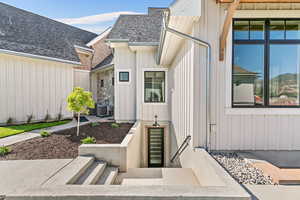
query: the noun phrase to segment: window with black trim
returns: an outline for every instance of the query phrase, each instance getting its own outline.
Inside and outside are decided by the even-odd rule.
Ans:
[[[165,71],[145,71],[144,76],[144,101],[147,103],[164,103],[165,101]]]
[[[232,107],[299,107],[300,79],[299,73],[300,69],[300,20],[292,19],[235,19],[233,22],[233,55],[232,78]]]
[[[122,82],[129,82],[129,72],[119,72],[119,81]]]

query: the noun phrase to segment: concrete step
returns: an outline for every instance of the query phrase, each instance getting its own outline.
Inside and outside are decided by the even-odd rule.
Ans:
[[[106,168],[107,163],[103,162],[94,162],[96,163],[96,167],[94,169],[85,180],[83,183],[83,185],[92,185],[96,184],[100,177],[103,173]]]
[[[74,184],[85,172],[93,163],[94,161],[94,157],[89,157],[79,156],[67,165],[65,166],[48,179],[43,185],[44,186],[54,186],[59,185]]]
[[[96,184],[99,185],[110,185],[114,184],[116,178],[118,174],[118,168],[116,167],[106,167],[106,168],[103,173],[99,180]]]

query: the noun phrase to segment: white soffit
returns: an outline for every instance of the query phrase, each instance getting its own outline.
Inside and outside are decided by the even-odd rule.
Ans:
[[[201,16],[201,6],[202,0],[177,0],[171,4],[170,8],[169,27],[186,34],[191,34],[193,25],[195,21],[199,20]],[[166,34],[162,52],[161,63],[163,65],[168,66],[173,63],[174,58],[177,54],[183,42],[183,39],[177,36],[172,33],[166,33]]]
[[[201,15],[201,1],[203,0],[177,0],[173,2],[170,7],[171,15],[173,16],[192,17],[200,17]]]

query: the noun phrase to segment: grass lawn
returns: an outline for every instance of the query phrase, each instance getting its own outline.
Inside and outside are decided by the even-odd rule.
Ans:
[[[51,127],[59,125],[62,125],[67,123],[71,121],[72,120],[62,120],[64,121],[52,122],[38,123],[32,124],[18,125],[12,126],[0,127],[0,138],[4,138],[5,137],[22,133],[29,131]]]

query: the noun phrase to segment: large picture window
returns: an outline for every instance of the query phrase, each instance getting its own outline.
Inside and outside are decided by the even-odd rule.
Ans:
[[[300,77],[299,78],[300,64],[300,20],[290,19],[237,19],[233,21],[233,55],[232,78],[232,107],[299,107]]]
[[[165,102],[165,71],[146,71],[144,74],[144,99],[146,103],[161,103]]]

